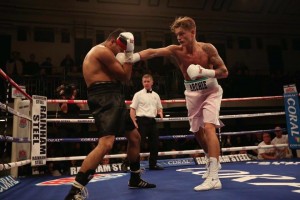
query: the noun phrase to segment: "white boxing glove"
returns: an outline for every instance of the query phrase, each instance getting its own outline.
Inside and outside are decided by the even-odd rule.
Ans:
[[[116,59],[123,65],[125,62],[125,53],[119,53],[116,55]],[[132,63],[136,63],[136,62],[140,61],[140,54],[138,53],[134,53],[132,57]]]
[[[198,78],[205,77],[210,78],[214,78],[215,76],[215,70],[211,69],[206,69],[199,65],[191,64],[187,69],[187,73],[191,79],[192,80],[194,80]]]
[[[128,32],[122,32],[116,40],[116,42],[125,52],[125,61],[123,62],[133,63],[133,59],[134,43],[134,37],[132,33]]]
[[[125,51],[127,52],[129,51],[133,52],[134,50],[134,37],[132,33],[130,32],[121,32],[116,41],[119,46]]]

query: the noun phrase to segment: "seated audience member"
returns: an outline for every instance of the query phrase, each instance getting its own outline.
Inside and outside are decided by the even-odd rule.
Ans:
[[[234,147],[232,140],[231,135],[226,135],[224,139],[223,141],[222,139],[222,148],[227,148]],[[235,154],[237,152],[233,151],[229,151],[231,152],[223,152],[223,155]]]
[[[252,142],[252,144],[250,145],[257,146],[263,141],[262,137],[262,133],[260,131],[259,133],[253,134],[250,135],[253,136],[254,136]],[[253,150],[249,153],[252,155],[256,157],[258,156],[258,150],[256,149],[254,150]]]
[[[276,137],[271,141],[271,144],[275,144],[273,145],[280,144],[288,144],[288,135],[284,135],[283,132],[282,128],[278,126],[276,126],[275,129],[275,133]],[[292,157],[292,153],[290,149],[287,147],[275,147],[276,151],[276,156],[281,159],[284,158],[290,158]]]
[[[106,165],[110,164],[110,158],[103,158],[103,159],[100,164],[102,165]]]
[[[277,159],[276,155],[275,154],[275,148],[271,147],[273,148],[259,148],[258,151],[258,159],[261,160],[268,160]],[[267,145],[271,145],[271,137],[269,133],[265,132],[262,135],[262,139],[264,140],[260,143],[259,143],[258,147],[261,147]]]

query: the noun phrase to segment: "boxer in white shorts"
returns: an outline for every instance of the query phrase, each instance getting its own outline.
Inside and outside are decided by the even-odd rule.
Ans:
[[[218,176],[219,167],[220,145],[216,132],[216,128],[220,127],[220,123],[218,119],[222,94],[222,89],[218,84],[217,79],[226,78],[228,75],[228,71],[222,59],[219,55],[217,50],[211,43],[198,42],[196,39],[196,25],[194,20],[189,17],[177,17],[170,27],[172,31],[175,35],[179,44],[155,49],[148,49],[138,52],[138,53],[142,61],[156,57],[168,57],[175,63],[181,71],[185,81],[186,90],[185,92],[188,111],[188,115],[190,120],[190,130],[196,135],[194,136],[205,152],[208,159],[208,170],[202,178],[206,178],[204,182],[193,189],[196,191],[202,191],[214,189],[221,189],[222,185]]]
[[[220,86],[215,78],[209,78],[207,79],[202,79],[195,81],[185,81],[185,85],[186,89],[184,94],[185,94],[187,110],[188,110],[188,115],[190,127],[190,131],[194,133],[198,132],[200,127],[204,128],[204,124],[207,123],[215,124],[217,128],[223,125],[219,119],[219,114],[222,97],[223,91],[221,86]]]

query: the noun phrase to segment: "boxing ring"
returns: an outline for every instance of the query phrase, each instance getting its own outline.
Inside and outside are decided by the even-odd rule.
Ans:
[[[146,168],[142,178],[158,186],[154,189],[133,190],[128,188],[129,173],[122,171],[120,163],[100,164],[94,177],[87,186],[89,193],[89,199],[145,199],[149,200],[156,199],[219,199],[265,199],[269,198],[294,200],[300,198],[300,158],[276,160],[258,160],[247,154],[224,154],[235,151],[249,151],[264,148],[285,147],[289,144],[278,145],[231,147],[221,149],[223,155],[219,158],[222,165],[219,175],[223,185],[223,189],[203,192],[194,192],[193,187],[203,182],[201,177],[205,170],[205,159],[201,155],[204,151],[200,149],[192,150],[183,150],[159,152],[160,157],[158,164],[166,168],[160,171],[151,171],[147,169],[147,161],[141,161],[141,166]],[[0,199],[41,199],[45,200],[56,199],[63,199],[69,190],[71,185],[80,166],[70,169],[71,175],[52,176],[48,175],[14,176],[18,167],[23,167],[32,164],[32,159],[28,156],[21,159],[10,162],[0,164],[0,172],[11,170],[11,175],[0,177]],[[0,108],[6,112],[4,133],[0,135],[0,142],[7,147],[7,143],[21,144],[32,143],[31,137],[16,138],[7,135],[7,118],[9,114],[22,119],[23,125],[25,119],[32,127],[32,110],[26,114],[9,107],[7,100],[5,104],[0,102]],[[287,115],[283,112],[272,112],[245,114],[225,115],[219,117],[223,120],[237,118],[255,118]],[[47,138],[47,143],[80,142],[97,142],[98,138]],[[264,132],[274,132],[273,128],[265,130],[225,132],[219,131],[218,135],[220,140],[227,135],[233,136],[247,134],[254,134]],[[32,108],[32,97],[28,94],[1,70],[0,75],[6,80],[8,84],[16,88],[27,100]],[[223,99],[222,102],[247,101],[257,100],[264,101],[284,98],[280,96],[273,96],[271,97],[256,97]],[[47,119],[47,123],[94,123],[94,119],[59,119]],[[83,160],[86,156],[72,156],[70,157],[46,157],[47,162],[55,162],[75,160]],[[160,136],[160,140],[168,140],[193,139],[193,135],[184,134],[182,135],[174,135]],[[188,121],[187,117],[171,117],[156,120],[160,123]],[[86,100],[47,100],[47,104],[68,103],[87,103]],[[105,155],[107,159],[126,158],[126,153]],[[162,100],[162,104],[184,103],[184,100]],[[126,141],[125,137],[117,137],[115,142]],[[141,157],[146,157],[150,153],[141,153]],[[177,158],[170,158],[170,156],[177,156]],[[192,153],[195,157],[189,157]],[[130,100],[125,102],[129,104]]]

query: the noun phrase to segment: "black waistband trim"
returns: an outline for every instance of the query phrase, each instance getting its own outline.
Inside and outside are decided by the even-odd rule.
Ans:
[[[101,93],[106,93],[110,91],[113,92],[121,92],[122,90],[122,84],[120,82],[112,81],[99,81],[92,83],[87,89],[87,90],[89,94],[94,93],[92,94]]]
[[[97,81],[95,82],[94,82],[87,88],[91,88],[98,85],[109,84],[121,84],[119,82],[115,81]]]

